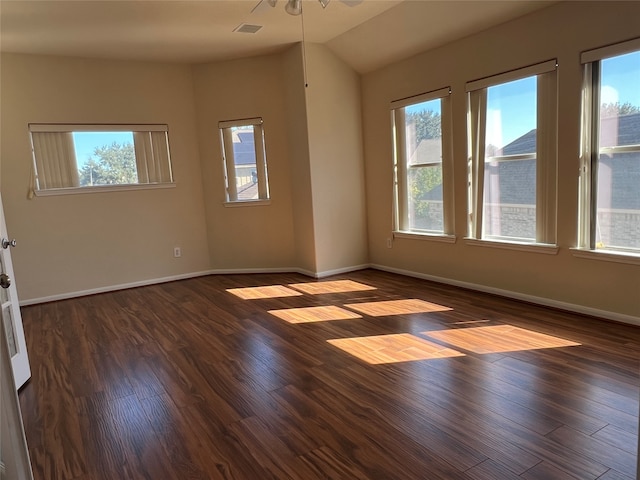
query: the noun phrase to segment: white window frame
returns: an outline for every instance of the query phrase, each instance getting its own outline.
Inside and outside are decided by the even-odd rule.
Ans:
[[[397,238],[416,238],[455,243],[454,226],[454,210],[451,119],[451,87],[445,87],[440,89],[393,101],[390,103],[393,146],[393,172],[394,200],[392,226],[393,236]],[[441,129],[442,157],[441,162],[434,162],[427,164],[421,164],[418,168],[428,168],[435,165],[441,165],[442,169],[443,209],[443,232],[410,228],[408,210],[409,195],[406,183],[408,163],[406,155],[405,107],[433,100],[441,100]]]
[[[269,204],[270,200],[264,132],[263,121],[261,117],[223,121],[219,122],[219,129],[224,171],[225,187],[225,206],[262,205]],[[258,194],[258,199],[244,199],[238,198],[237,186],[232,134],[232,128],[236,127],[249,126],[250,124],[253,128]]]
[[[32,154],[32,175],[29,198],[36,196],[47,196],[110,192],[130,190],[168,188],[175,187],[169,147],[167,124],[60,124],[30,123],[28,127]],[[69,135],[76,132],[133,132],[138,178],[138,183],[80,186],[77,177],[77,162],[75,156],[75,149]],[[64,186],[47,187],[42,177],[46,173],[38,171],[50,168],[50,159],[44,157],[37,146],[40,133],[49,134],[61,134],[68,139],[67,144],[57,149],[54,155],[59,157],[66,165],[70,175]]]
[[[632,40],[581,52],[581,63],[583,67],[582,107],[581,124],[581,161],[579,183],[578,227],[577,244],[573,255],[580,257],[622,263],[640,264],[640,251],[635,249],[615,248],[597,248],[596,224],[597,206],[597,167],[600,154],[609,153],[640,152],[640,145],[629,145],[614,147],[599,147],[600,101],[600,62],[605,59],[630,53],[640,51],[640,37]]]
[[[556,240],[557,200],[557,60],[553,59],[540,63],[469,82],[465,85],[468,96],[468,189],[468,243],[474,245],[489,243],[493,246],[550,254],[557,253]],[[492,237],[488,238],[483,236],[484,173],[485,165],[485,145],[487,88],[533,76],[537,76],[536,167],[536,240],[501,237]],[[535,158],[531,155],[517,155],[513,156],[493,157],[492,160],[513,161]]]

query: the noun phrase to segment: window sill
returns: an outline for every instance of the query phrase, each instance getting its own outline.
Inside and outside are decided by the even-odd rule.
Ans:
[[[483,240],[471,238],[465,238],[465,243],[472,246],[477,246],[495,248],[513,250],[526,252],[546,254],[551,255],[556,255],[560,249],[557,245],[536,243],[525,243],[509,242],[493,240]]]
[[[257,200],[250,200],[230,201],[224,202],[224,206],[229,208],[242,207],[258,206],[262,206],[271,205],[271,199],[259,199]]]
[[[441,234],[422,233],[402,231],[394,231],[393,234],[394,238],[400,238],[421,240],[438,242],[449,243],[455,243],[457,238],[455,235]]]
[[[640,254],[631,253],[615,252],[603,250],[594,250],[578,248],[571,248],[573,256],[580,258],[627,264],[636,265],[640,265]]]
[[[156,184],[142,184],[120,185],[111,185],[84,187],[56,188],[57,189],[37,190],[34,191],[35,196],[42,197],[47,196],[70,195],[97,193],[116,192],[125,191],[158,189],[173,188],[177,187],[175,183],[160,183]]]

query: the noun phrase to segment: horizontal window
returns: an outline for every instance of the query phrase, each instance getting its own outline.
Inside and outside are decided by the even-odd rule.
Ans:
[[[29,124],[32,145],[34,172],[32,189],[35,193],[42,192],[52,193],[56,191],[74,189],[100,190],[99,187],[171,184],[173,180],[168,141],[168,130],[166,125],[125,125]]]

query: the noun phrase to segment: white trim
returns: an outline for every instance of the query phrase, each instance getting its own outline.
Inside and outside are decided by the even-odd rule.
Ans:
[[[329,270],[321,272],[317,272],[313,275],[318,279],[332,276],[347,273],[353,272],[369,268],[371,266],[368,264],[363,264],[359,265],[356,265],[348,267],[338,268],[340,269]]]
[[[439,233],[430,233],[426,232],[422,233],[414,231],[395,231],[392,233],[394,238],[398,238],[409,239],[425,241],[430,241],[455,244],[457,240],[456,235],[451,235]]]
[[[555,300],[487,286],[473,283],[467,282],[400,269],[375,264],[371,264],[370,268],[388,272],[431,281],[491,294],[553,308],[571,312],[600,318],[633,325],[640,326],[640,317],[613,312]]]
[[[392,101],[390,104],[390,109],[396,109],[405,107],[432,100],[440,99],[444,98],[448,96],[452,93],[451,87],[445,87],[440,89]]]
[[[225,121],[221,121],[217,124],[219,129],[223,129],[232,127],[236,127],[252,125],[256,126],[263,124],[263,119],[260,117],[255,117],[253,118],[241,119]]]
[[[26,306],[102,293],[187,279],[211,275],[251,274],[270,273],[298,273],[310,277],[319,279],[339,274],[362,270],[369,268],[445,284],[523,301],[585,315],[592,316],[628,324],[640,326],[640,317],[602,310],[584,306],[487,286],[473,283],[467,282],[376,264],[362,264],[360,265],[322,272],[314,272],[296,267],[272,268],[222,269],[214,269],[206,271],[196,272],[118,285],[25,300],[20,301],[20,306]]]
[[[34,194],[39,197],[65,195],[72,195],[94,193],[100,193],[124,191],[161,189],[172,188],[176,188],[176,182],[170,183],[138,184],[114,185],[97,185],[84,187],[55,188],[43,190],[34,190]]]
[[[520,79],[532,76],[551,72],[556,70],[558,65],[557,59],[553,59],[541,63],[513,70],[467,82],[465,87],[467,92],[478,90]]]
[[[582,52],[580,58],[582,64],[590,63],[607,58],[632,52],[640,49],[640,38],[636,38],[631,40]]]
[[[226,201],[222,204],[226,207],[234,208],[235,207],[258,206],[264,206],[272,204],[270,199],[258,199],[256,200],[246,200]]]
[[[20,299],[20,307],[55,301],[68,299],[109,292],[169,282],[210,275],[215,272],[211,271],[202,271],[200,272],[195,272],[145,280],[123,284],[114,285],[66,293],[24,300]]]
[[[153,131],[164,132],[168,132],[168,125],[164,124],[59,124],[29,123],[29,132],[148,132]]]
[[[554,255],[558,254],[559,248],[557,245],[536,243],[513,242],[496,240],[477,239],[468,237],[463,239],[467,245],[485,247],[522,251],[534,253],[538,253]]]
[[[606,250],[594,250],[579,248],[571,248],[574,257],[596,260],[634,265],[640,265],[640,254],[628,253]]]

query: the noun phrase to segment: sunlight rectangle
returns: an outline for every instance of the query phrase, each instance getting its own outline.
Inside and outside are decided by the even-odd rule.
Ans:
[[[424,335],[466,350],[482,354],[564,347],[579,346],[580,344],[569,340],[509,325],[491,326],[453,329],[449,330],[423,332]]]
[[[226,291],[242,299],[248,300],[259,299],[263,299],[283,297],[299,296],[303,294],[301,293],[281,285],[273,285],[269,286],[247,287],[241,288],[227,289]]]
[[[330,344],[370,364],[383,364],[464,356],[461,352],[433,343],[410,334],[395,334],[327,340]]]
[[[276,310],[270,310],[269,313],[288,322],[293,324],[304,323],[320,322],[338,320],[348,320],[362,318],[360,315],[341,308],[337,306],[320,306],[316,307],[295,308]]]
[[[336,281],[313,282],[293,284],[289,285],[290,287],[308,294],[316,295],[317,294],[322,294],[341,293],[359,291],[374,290],[377,288],[371,286],[350,280],[338,280]]]
[[[448,311],[452,310],[451,308],[417,299],[405,299],[399,300],[347,304],[345,307],[366,315],[375,316],[383,316],[409,314]]]

